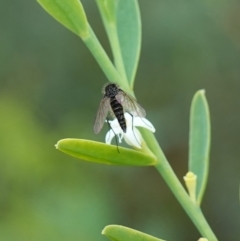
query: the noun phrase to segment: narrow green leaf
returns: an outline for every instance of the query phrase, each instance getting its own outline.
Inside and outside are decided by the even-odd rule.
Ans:
[[[165,241],[139,231],[122,226],[116,225],[108,225],[110,226],[106,226],[102,232],[103,235],[107,236],[110,240],[115,241]]]
[[[137,0],[119,0],[117,7],[117,22],[118,34],[122,56],[124,64],[127,77],[132,88],[133,87],[134,81],[139,60],[141,43],[141,25],[140,12]]]
[[[81,3],[81,1],[77,0],[37,0],[39,3],[49,14],[66,27],[72,31],[76,34],[83,38],[87,37],[89,32],[87,19],[86,16],[84,9]]]
[[[115,14],[116,16],[116,1],[110,0],[96,0],[102,16],[104,21],[106,21],[110,23],[114,23],[116,19]]]
[[[206,186],[208,174],[209,164],[210,140],[210,117],[208,105],[205,95],[205,91],[200,89],[195,95],[192,102],[190,114],[190,129],[189,152],[189,171],[190,171],[197,175],[197,187],[196,191],[197,203],[200,205]]]
[[[113,55],[114,60],[114,64],[117,70],[123,81],[127,83],[127,78],[126,74],[123,60],[120,46],[119,41],[116,22],[116,11],[117,1],[109,0],[96,0],[99,9],[104,25],[111,47]]]
[[[148,166],[156,164],[156,157],[149,155],[136,151],[130,149],[119,147],[119,153],[116,146],[106,144],[98,142],[80,139],[62,139],[56,144],[56,148],[61,151],[65,153],[80,159],[87,161],[100,163],[104,164],[119,165],[142,166]]]

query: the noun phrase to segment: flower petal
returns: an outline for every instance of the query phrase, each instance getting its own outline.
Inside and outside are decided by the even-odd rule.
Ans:
[[[133,120],[133,125],[136,126],[142,127],[147,129],[151,131],[151,132],[155,132],[155,129],[151,122],[149,121],[145,118],[138,117],[134,117]]]
[[[105,143],[107,144],[111,144],[111,142],[113,138],[115,135],[115,134],[112,129],[108,131],[105,138]]]
[[[110,124],[111,128],[116,129],[121,129],[121,128],[118,122],[117,118],[113,119],[115,120],[109,120],[105,122],[108,122]]]
[[[116,135],[118,139],[118,142],[121,144],[123,137],[127,144],[128,144],[137,148],[141,149],[142,138],[141,134],[137,128],[134,127],[137,126],[145,128],[151,131],[151,132],[155,132],[155,129],[151,123],[147,119],[139,117],[134,117],[130,114],[125,112],[124,116],[125,116],[127,128],[126,133],[124,133],[120,126],[118,121],[117,118],[107,122],[110,124],[111,130],[108,131],[105,138],[105,142],[110,145],[112,140],[115,135]]]
[[[124,135],[124,139],[126,142],[126,143],[130,145],[138,148],[141,149],[141,140],[142,138],[140,133],[136,128],[132,128],[134,129],[127,128],[127,132]]]
[[[118,143],[122,143],[123,136],[124,138],[123,132],[120,128],[116,129],[116,128],[114,129],[110,129],[107,133],[105,137],[105,143],[107,144],[111,144],[111,142],[114,136],[116,136],[117,139],[118,137]],[[112,128],[112,126],[110,127]]]

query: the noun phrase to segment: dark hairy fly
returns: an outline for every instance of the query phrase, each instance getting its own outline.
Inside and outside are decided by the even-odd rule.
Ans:
[[[110,98],[110,105],[114,114],[116,117],[118,121],[120,126],[122,129],[125,134],[126,132],[126,121],[124,115],[124,110],[122,105],[117,101],[116,97],[119,93],[121,90],[114,84],[110,84],[105,87],[105,93],[104,98]]]
[[[103,87],[103,99],[101,100],[97,114],[94,125],[94,132],[95,134],[99,133],[102,128],[105,121],[107,119],[116,117],[120,126],[124,133],[126,133],[127,128],[127,124],[124,115],[125,112],[127,112],[134,117],[134,116],[145,117],[146,114],[144,109],[137,103],[136,99],[125,92],[117,85],[113,83],[109,83]]]

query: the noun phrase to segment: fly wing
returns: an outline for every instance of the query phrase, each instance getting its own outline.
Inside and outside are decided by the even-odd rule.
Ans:
[[[102,128],[106,118],[110,109],[110,105],[109,98],[106,97],[102,99],[100,103],[99,107],[95,120],[94,126],[93,130],[94,128],[94,133],[97,134],[99,133]]]
[[[143,117],[147,116],[145,111],[137,102],[135,98],[121,90],[120,90],[118,94],[115,97],[120,104],[122,104],[123,107],[126,112],[128,112],[134,116]]]

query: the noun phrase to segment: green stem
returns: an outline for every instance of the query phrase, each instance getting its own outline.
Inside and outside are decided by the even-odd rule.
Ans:
[[[200,208],[192,202],[189,196],[179,181],[171,167],[168,162],[164,154],[158,144],[153,134],[146,130],[142,130],[142,133],[146,142],[153,153],[155,154],[159,161],[155,167],[162,176],[169,187],[193,222],[203,237],[207,238],[210,241],[216,241],[218,240],[207,222]]]
[[[98,40],[90,26],[89,25],[90,33],[87,37],[82,39],[93,55],[97,61],[100,66],[107,77],[109,81],[119,84],[121,87],[128,91],[131,91],[127,82],[123,80],[110,60],[108,56]]]
[[[113,55],[114,61],[116,68],[123,80],[127,82],[127,77],[125,69],[124,61],[123,61],[121,49],[118,36],[117,26],[116,17],[117,19],[116,12],[116,4],[118,3],[113,3],[114,6],[101,0],[96,0],[104,25],[110,44]],[[114,8],[112,10],[111,6],[112,7]]]
[[[110,43],[114,58],[114,60],[116,67],[122,78],[126,81],[127,81],[127,78],[124,64],[121,51],[118,35],[117,30],[116,23],[109,23],[107,28],[107,32]]]

